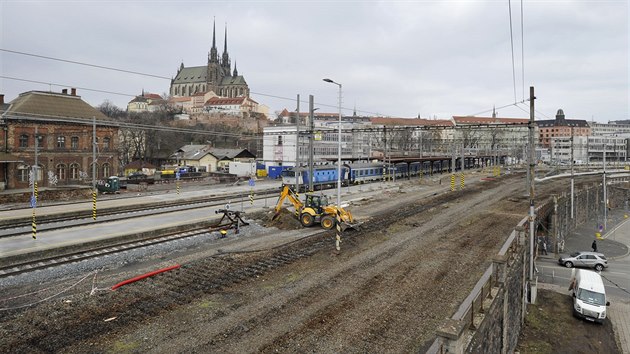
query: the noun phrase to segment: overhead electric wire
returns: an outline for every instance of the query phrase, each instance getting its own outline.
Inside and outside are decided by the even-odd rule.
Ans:
[[[12,50],[1,48],[0,47],[0,51],[2,51],[17,54],[39,58],[57,61],[80,65],[97,68],[115,71],[126,73],[157,78],[162,79],[171,80],[171,78],[162,76],[144,73],[128,70],[99,65],[91,64],[83,62],[57,58],[41,55]]]
[[[523,88],[522,92],[523,96],[523,102],[525,99],[525,80],[524,76],[525,74],[524,53],[524,30],[523,9],[523,0],[521,0],[520,5],[521,3],[521,55],[522,77],[522,84]]]
[[[191,129],[157,125],[150,125],[110,120],[98,120],[94,122],[88,118],[73,117],[39,114],[35,117],[30,116],[23,112],[11,112],[3,114],[1,118],[14,119],[23,119],[37,121],[42,121],[46,122],[55,119],[57,120],[62,119],[63,122],[73,123],[91,126],[93,124],[100,125],[115,126],[121,128],[154,130],[158,131],[177,132],[204,135],[217,135],[233,137],[245,137],[254,136],[254,134],[243,134],[226,132],[208,131],[201,131],[197,129]],[[24,114],[23,116],[19,114]]]
[[[513,38],[512,19],[511,4],[511,0],[508,0],[509,15],[510,33],[511,52],[512,70],[513,77],[514,97],[514,101],[516,104],[517,100],[516,86],[515,71],[514,51]]]
[[[524,103],[522,102],[517,102],[508,104],[498,107],[494,107],[490,109],[479,112],[473,114],[467,115],[465,116],[477,116],[477,115],[486,113],[491,112],[494,110],[499,109],[515,106],[519,103]]]
[[[57,58],[36,54],[2,48],[0,48],[0,51],[50,60],[74,64],[79,65],[120,72],[168,80],[172,80],[172,78],[168,77],[134,71],[106,66],[93,64],[72,60]],[[38,81],[32,80],[1,76],[3,78],[49,85],[64,87],[70,87],[74,85],[63,85]],[[250,91],[251,94],[275,98],[294,102],[294,98],[291,98],[274,95],[255,92]],[[83,90],[97,92],[134,97],[137,95],[125,94],[102,90],[77,87]],[[335,108],[339,107],[336,105],[331,105],[320,103],[317,104],[321,106]],[[358,112],[369,114],[378,115],[377,113],[367,111],[355,110]],[[352,110],[348,108],[342,107],[342,110]]]
[[[109,70],[163,79],[171,80],[171,78],[128,70],[82,62],[52,57],[2,48],[0,48],[1,51],[44,59],[57,61]],[[0,76],[0,78],[34,83],[60,87],[74,87],[81,90],[104,93],[122,96],[136,97],[137,95],[83,87],[72,85],[46,82],[21,78],[5,76]],[[359,112],[378,117],[397,117],[397,116],[368,111],[360,110],[353,108],[341,107],[342,110],[349,111]],[[287,97],[250,91],[251,94],[279,99],[295,102],[295,98],[291,97]],[[319,103],[316,102],[316,105],[333,108],[339,108],[338,105]],[[513,74],[514,77],[514,68],[513,47],[512,50]],[[516,86],[514,78],[515,102],[516,103]],[[512,33],[511,14],[510,9],[510,30]],[[499,109],[511,106],[511,104],[499,107]],[[486,113],[493,110],[488,110],[476,114]],[[308,103],[308,101],[300,101],[300,103]]]
[[[545,114],[535,109],[534,111],[540,115],[546,118],[547,119],[553,119],[551,118]],[[518,104],[525,104],[522,102],[518,102]],[[518,107],[521,109],[523,108]],[[527,106],[528,108],[530,107],[528,106]]]
[[[51,86],[66,87],[73,87],[82,90],[95,92],[106,93],[110,94],[123,96],[136,97],[137,95],[122,93],[97,89],[93,89],[71,85],[55,83],[52,83],[40,81],[26,79],[4,76],[3,74],[0,78],[21,81],[47,85]]]

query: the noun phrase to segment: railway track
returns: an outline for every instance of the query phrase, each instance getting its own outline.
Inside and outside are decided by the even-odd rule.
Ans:
[[[13,276],[28,272],[90,259],[116,253],[144,247],[148,247],[162,243],[170,242],[185,238],[206,235],[213,231],[218,231],[221,227],[209,228],[204,227],[183,232],[162,233],[138,240],[120,242],[113,245],[92,248],[82,251],[69,253],[59,256],[49,257],[17,263],[0,268],[0,278]],[[386,225],[394,223],[403,218],[433,207],[441,203],[454,200],[458,197],[458,193],[449,193],[444,196],[443,200],[417,206],[407,206],[400,209],[395,213],[383,215],[376,220],[371,220],[361,226],[361,230],[367,232],[373,231]],[[333,233],[329,231],[321,231],[276,248],[292,248],[292,244],[300,242],[300,251],[291,250],[289,253],[280,255],[284,265],[288,259],[294,260],[307,256],[331,245],[327,242],[323,242],[323,238],[332,237]],[[344,241],[349,242],[362,233],[360,232],[345,233]],[[272,268],[267,264],[260,269]],[[205,205],[210,202],[198,202]],[[311,244],[308,240],[317,240]],[[194,206],[190,208],[198,208],[203,206]],[[230,252],[234,254],[239,252]]]
[[[245,252],[228,252],[187,262],[180,269],[147,279],[141,283],[131,284],[106,295],[77,300],[71,305],[57,309],[58,304],[49,305],[55,312],[55,321],[47,321],[50,311],[41,310],[34,319],[31,315],[28,324],[46,323],[46,333],[31,331],[23,334],[24,338],[5,344],[4,349],[12,348],[21,352],[39,352],[64,351],[79,342],[88,343],[114,328],[111,323],[102,320],[116,316],[115,328],[122,328],[147,320],[182,305],[189,304],[204,298],[203,295],[214,295],[220,298],[222,291],[236,284],[250,281],[273,270],[309,257],[319,252],[333,251],[334,231],[322,231],[278,247]],[[440,194],[436,193],[430,198],[398,207],[364,223],[359,231],[344,233],[344,244],[352,244],[368,233],[382,230],[407,218],[447,203],[456,202],[461,195],[480,192],[485,188],[481,186],[470,186],[465,191]],[[256,325],[254,316],[226,329],[221,335],[212,337],[212,341],[241,336]],[[262,311],[280,311],[273,302]],[[0,313],[0,321],[12,319],[13,315]],[[212,311],[214,318],[222,318],[222,311]],[[198,306],[213,306],[211,298]]]
[[[98,216],[97,220],[93,220],[91,210],[87,210],[79,212],[67,212],[55,214],[41,215],[37,215],[37,225],[38,231],[49,231],[90,224],[128,219],[144,216],[162,214],[177,211],[198,209],[225,205],[226,200],[234,199],[223,196],[216,196],[212,197],[201,197],[163,202],[159,204],[145,204],[99,209],[97,214]],[[31,232],[32,226],[32,218],[25,218],[0,220],[0,237],[12,237],[26,234]],[[261,200],[278,194],[277,189],[269,189],[255,192],[254,200]]]
[[[179,269],[146,279],[139,283],[126,285],[110,296],[91,297],[82,305],[74,304],[56,312],[56,320],[52,326],[59,326],[58,330],[51,330],[42,335],[48,340],[39,340],[37,332],[25,334],[32,339],[19,341],[19,351],[29,352],[42,352],[57,351],[71,346],[76,339],[85,340],[99,335],[107,331],[108,323],[101,319],[114,315],[97,309],[117,309],[115,313],[125,313],[122,317],[116,320],[116,325],[121,326],[153,317],[176,306],[186,305],[195,301],[204,295],[221,293],[221,291],[237,284],[250,281],[274,270],[310,257],[317,253],[334,250],[334,231],[321,231],[280,246],[254,251],[238,252],[226,252],[185,263]],[[42,260],[16,265],[11,269],[0,269],[0,278],[44,268],[57,266],[136,248],[147,247],[153,244],[173,241],[177,239],[202,235],[209,232],[205,229],[177,235],[164,235],[148,241],[136,242],[93,250],[88,253],[68,255],[55,259]],[[461,194],[460,192],[442,194],[434,193],[432,198],[403,206],[364,223],[359,231],[344,232],[343,240],[345,245],[354,244],[359,238],[368,233],[380,230],[405,218],[449,202],[455,201]],[[9,314],[5,312],[0,312],[0,322]],[[92,323],[89,327],[76,322],[80,318],[80,323]],[[470,187],[468,193],[482,187]],[[65,335],[66,330],[75,334],[71,336]],[[243,329],[235,328],[237,332]]]

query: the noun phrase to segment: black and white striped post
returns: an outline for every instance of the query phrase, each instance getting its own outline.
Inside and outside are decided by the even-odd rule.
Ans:
[[[37,200],[34,193],[32,194],[30,202],[32,210],[32,239],[36,239],[37,230],[36,223],[36,215],[35,211],[37,202]]]
[[[97,189],[93,189],[92,195],[93,201],[93,207],[92,216],[93,220],[96,220],[97,216],[97,209],[96,205],[97,201]]]
[[[341,227],[341,216],[339,208],[337,208],[336,217],[336,239],[335,244],[337,252],[338,251],[340,251],[341,235],[342,232]]]

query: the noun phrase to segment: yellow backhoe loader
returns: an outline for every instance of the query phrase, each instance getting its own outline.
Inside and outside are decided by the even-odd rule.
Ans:
[[[360,224],[355,222],[350,212],[333,204],[329,204],[327,197],[323,195],[316,195],[307,193],[304,204],[300,201],[298,196],[287,184],[283,188],[275,208],[274,220],[280,215],[285,199],[288,199],[294,206],[296,215],[303,226],[308,227],[318,223],[325,229],[329,230],[336,226],[336,217],[338,212],[340,217],[342,230],[349,228],[355,228]]]

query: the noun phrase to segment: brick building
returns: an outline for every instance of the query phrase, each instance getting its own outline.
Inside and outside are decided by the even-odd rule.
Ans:
[[[61,93],[33,91],[23,93],[8,104],[0,103],[0,128],[2,133],[0,141],[0,189],[29,188],[29,175],[37,157],[38,170],[37,174],[38,186],[47,187],[58,185],[69,185],[90,184],[92,180],[93,140],[93,127],[96,126],[96,179],[118,174],[119,170],[118,147],[118,126],[102,113],[82,100],[73,88],[69,94],[65,88]]]
[[[539,133],[539,146],[547,148],[551,148],[552,139],[560,137],[583,136],[591,136],[591,129],[586,120],[570,119],[566,119],[562,109],[558,109],[556,116],[554,120],[537,120],[536,123]]]

